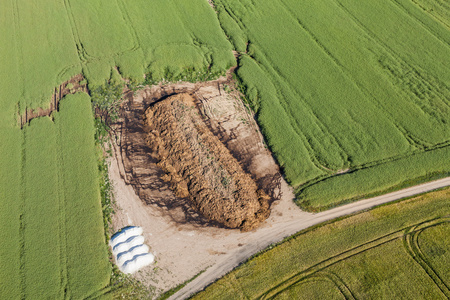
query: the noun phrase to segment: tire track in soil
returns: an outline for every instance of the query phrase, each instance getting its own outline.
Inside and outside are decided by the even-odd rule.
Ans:
[[[54,91],[50,101],[50,107],[46,109],[39,108],[35,109],[28,109],[22,114],[18,113],[17,117],[18,125],[22,128],[32,120],[32,119],[44,116],[51,116],[52,113],[59,110],[59,103],[61,99],[70,94],[74,94],[78,92],[90,93],[87,87],[87,83],[81,84],[85,77],[81,74],[79,74],[66,81],[58,86],[60,87],[54,89]],[[68,89],[67,87],[68,84],[72,84],[74,88]]]
[[[370,250],[387,243],[402,237],[404,233],[404,229],[402,229],[383,236],[340,253],[318,263],[294,275],[288,279],[282,282],[276,286],[263,293],[258,299],[270,299],[281,292],[285,290],[291,286],[327,268],[328,267],[364,252]]]
[[[64,0],[64,4],[69,21],[71,26],[73,39],[77,48],[78,57],[79,57],[81,63],[84,64],[88,61],[88,58],[94,58],[88,54],[82,43],[81,39],[79,35],[78,29],[76,25],[75,18],[72,11],[71,7],[70,0]]]
[[[119,55],[124,53],[128,51],[135,51],[139,49],[142,49],[140,39],[135,27],[123,1],[124,0],[117,0],[118,7],[120,11],[125,24],[127,24],[130,30],[134,43],[133,47],[120,53],[119,54]]]

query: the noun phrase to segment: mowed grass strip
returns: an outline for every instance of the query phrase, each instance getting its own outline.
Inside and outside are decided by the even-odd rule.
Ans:
[[[312,228],[301,232],[270,250],[258,255],[217,281],[195,296],[194,299],[236,299],[241,298],[256,299],[269,292],[271,296],[282,292],[286,295],[301,297],[302,288],[294,284],[308,282],[314,278],[323,279],[314,286],[320,286],[324,282],[323,288],[329,288],[329,281],[357,297],[376,297],[381,296],[391,298],[396,294],[395,288],[389,282],[401,283],[399,287],[407,298],[414,298],[417,292],[430,293],[438,298],[443,296],[418,264],[414,262],[404,246],[401,238],[411,226],[430,220],[446,217],[450,214],[449,200],[450,190],[446,189],[377,208]],[[441,255],[447,256],[450,250],[447,243],[440,246]],[[318,296],[327,299],[337,295],[326,290]],[[435,271],[446,267],[445,260],[436,261],[439,267],[434,266]],[[362,247],[363,251],[354,251],[351,256],[345,255],[350,250]],[[286,287],[282,284],[293,278],[297,280]],[[436,234],[428,239],[435,241],[443,235]],[[415,289],[411,289],[409,282],[414,282]],[[383,237],[393,236],[385,241]],[[374,245],[368,248],[363,245]],[[323,289],[318,288],[317,294]],[[398,232],[398,236],[392,234]]]
[[[33,120],[30,125],[24,128],[25,149],[23,172],[24,184],[22,220],[23,252],[23,277],[22,287],[25,297],[30,299],[62,297],[61,275],[64,262],[60,260],[65,257],[65,253],[61,253],[60,240],[61,223],[60,204],[59,162],[57,154],[58,150],[58,132],[50,118],[46,117]]]
[[[21,263],[20,256],[22,249],[20,234],[22,207],[21,195],[22,187],[21,183],[22,155],[22,134],[19,128],[11,129],[2,128],[0,132],[2,133],[2,141],[0,144],[0,200],[1,204],[0,215],[0,238],[1,242],[0,251],[0,297],[6,299],[13,299],[22,295],[21,284]]]
[[[60,110],[55,117],[55,124],[59,131],[59,142],[58,148],[60,152],[61,188],[64,198],[65,231],[67,279],[67,287],[66,296],[75,299],[84,299],[104,288],[109,284],[111,269],[108,259],[107,247],[105,242],[103,222],[98,180],[98,175],[94,139],[94,128],[90,98],[87,94],[68,95],[60,104]]]

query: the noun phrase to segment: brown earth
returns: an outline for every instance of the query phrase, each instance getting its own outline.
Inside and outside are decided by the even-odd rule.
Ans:
[[[245,230],[252,228],[269,214],[263,194],[260,190],[264,191],[269,196],[268,200],[269,204],[281,197],[280,186],[282,178],[278,167],[274,163],[270,152],[265,148],[262,137],[252,115],[244,106],[239,98],[239,93],[233,87],[232,76],[233,68],[226,76],[213,81],[196,83],[187,83],[161,84],[143,89],[135,93],[129,91],[125,93],[121,120],[115,125],[115,154],[119,164],[120,173],[125,183],[131,185],[139,197],[145,204],[154,206],[160,209],[177,224],[191,224],[201,227],[208,226],[223,226],[234,227],[239,226]],[[240,217],[219,217],[220,211],[210,213],[204,209],[199,212],[200,207],[186,194],[178,192],[178,196],[173,191],[175,186],[169,182],[175,176],[169,175],[160,160],[158,155],[147,142],[149,131],[148,126],[145,122],[145,111],[156,103],[178,94],[186,94],[193,97],[201,118],[206,126],[202,127],[205,132],[210,131],[226,146],[231,154],[239,163],[241,167],[257,184],[256,190],[262,202],[257,200],[248,206],[249,213],[242,212]],[[215,176],[222,180],[209,183],[218,188],[223,183],[228,186],[227,179],[222,176]],[[239,205],[235,204],[234,208],[227,206],[230,212],[236,209]],[[222,225],[215,220],[225,220]],[[204,215],[216,217],[210,219]],[[220,169],[220,163],[215,166]]]
[[[86,83],[82,74],[79,74],[74,76],[69,80],[63,83],[58,87],[54,89],[52,97],[49,104],[49,108],[26,109],[21,115],[19,111],[17,119],[21,128],[31,120],[31,119],[44,116],[50,116],[53,112],[58,110],[59,101],[65,96],[69,94],[74,94],[77,92],[84,92],[88,93],[87,83]]]
[[[228,254],[263,240],[267,230],[272,230],[276,226],[282,227],[284,222],[304,219],[310,215],[300,211],[292,200],[294,196],[291,189],[283,179],[270,151],[266,148],[261,134],[250,110],[245,107],[231,79],[231,70],[227,76],[211,82],[162,84],[139,90],[135,94],[127,91],[123,105],[122,118],[117,124],[112,145],[114,150],[109,171],[110,178],[113,183],[116,208],[112,225],[114,231],[129,225],[142,226],[146,242],[156,257],[156,263],[141,270],[133,276],[145,284],[152,292],[153,297],[191,278],[196,274],[219,262]],[[171,183],[161,179],[167,174],[158,166],[159,160],[151,155],[153,151],[148,143],[148,129],[144,116],[147,109],[177,94],[187,94],[193,97],[205,125],[226,147],[231,155],[238,161],[242,169],[251,176],[258,188],[269,195],[270,216],[255,229],[248,231],[227,228],[207,219],[194,208],[189,198],[179,198],[170,188]]]
[[[152,151],[152,156],[159,161],[158,166],[166,172],[162,179],[170,183],[170,187],[179,198],[189,198],[194,208],[209,220],[215,221],[229,228],[239,228],[245,231],[256,227],[269,216],[269,196],[263,191],[259,189],[249,174],[245,172],[239,163],[222,143],[210,130],[203,120],[197,107],[199,105],[191,95],[185,93],[172,96],[149,107],[146,112],[146,121],[149,131],[147,140]]]

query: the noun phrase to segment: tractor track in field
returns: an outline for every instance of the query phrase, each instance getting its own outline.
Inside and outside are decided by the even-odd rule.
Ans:
[[[403,239],[404,246],[409,254],[425,271],[430,277],[439,289],[448,297],[449,293],[448,288],[436,272],[427,261],[425,256],[421,251],[417,242],[419,234],[424,230],[431,227],[449,222],[449,217],[444,217],[423,222],[397,230],[373,240],[362,244],[320,262],[315,265],[296,274],[284,281],[264,292],[258,299],[271,299],[285,290],[302,281],[312,277],[326,277],[335,284],[338,289],[346,295],[346,299],[355,299],[350,290],[340,278],[335,274],[329,273],[325,271],[326,268],[335,264],[346,260],[366,251],[370,250],[396,240]]]

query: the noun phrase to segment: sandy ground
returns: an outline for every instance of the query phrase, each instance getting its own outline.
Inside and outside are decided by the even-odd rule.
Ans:
[[[282,198],[274,203],[271,215],[259,229],[253,231],[242,233],[238,230],[209,227],[201,227],[194,225],[176,223],[158,207],[144,204],[136,194],[132,186],[125,183],[121,177],[117,160],[112,158],[110,162],[110,178],[113,182],[116,202],[119,207],[113,219],[114,231],[129,225],[140,226],[145,230],[143,234],[152,252],[156,257],[156,263],[138,272],[135,276],[155,291],[155,295],[178,285],[220,261],[220,258],[247,245],[256,243],[264,237],[264,228],[280,227],[285,222],[310,218],[311,214],[303,212],[292,202],[293,194],[289,186],[283,180],[282,185]]]
[[[279,174],[279,169],[269,151],[265,148],[262,136],[252,116],[233,92],[225,92],[230,82],[223,79],[217,81],[198,85],[186,84],[149,88],[128,99],[126,105],[129,112],[122,126],[121,146],[115,146],[115,153],[110,160],[109,174],[114,187],[115,199],[118,208],[113,218],[113,227],[114,231],[129,225],[142,226],[147,244],[156,258],[156,263],[139,271],[135,276],[151,289],[155,296],[188,280],[200,272],[216,264],[229,254],[255,244],[264,239],[267,229],[277,230],[286,222],[311,218],[311,214],[303,212],[292,202],[294,196],[292,190]],[[255,230],[244,233],[238,230],[213,227],[210,223],[198,221],[194,218],[189,218],[190,213],[183,205],[179,205],[172,192],[159,180],[160,172],[155,169],[156,165],[149,157],[145,143],[145,129],[139,118],[147,106],[155,102],[156,98],[175,92],[189,92],[197,99],[200,111],[211,129],[235,156],[239,156],[239,160],[243,166],[261,186],[273,190],[270,217]],[[163,203],[176,203],[170,205]]]

